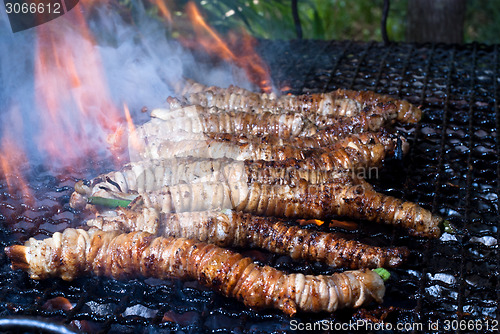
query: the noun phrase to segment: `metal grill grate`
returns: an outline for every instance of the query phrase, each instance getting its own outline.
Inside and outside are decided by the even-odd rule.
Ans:
[[[357,311],[342,311],[335,314],[299,315],[297,320],[305,322],[324,319],[342,322],[359,319],[384,320],[391,323],[420,323],[427,325],[428,321],[495,319],[500,320],[498,305],[500,301],[498,240],[499,236],[500,135],[497,131],[500,121],[498,106],[499,66],[498,47],[475,44],[462,46],[425,45],[310,41],[303,40],[287,42],[260,41],[259,50],[270,66],[275,83],[287,93],[321,92],[341,88],[374,91],[399,97],[421,106],[425,113],[423,121],[417,127],[402,127],[397,130],[405,133],[413,147],[404,162],[390,162],[373,183],[381,191],[416,202],[448,218],[459,229],[455,235],[446,234],[439,240],[411,239],[395,228],[363,224],[353,231],[341,230],[360,240],[387,245],[407,245],[413,252],[409,262],[401,268],[392,271],[384,304]],[[0,316],[15,315],[38,316],[88,331],[123,332],[182,330],[188,332],[244,333],[249,332],[281,332],[289,330],[289,319],[275,311],[254,312],[231,300],[222,297],[191,282],[144,280],[121,282],[104,278],[83,278],[71,283],[55,280],[36,282],[28,279],[24,273],[11,271],[3,252],[0,256]],[[29,236],[49,235],[70,226],[78,226],[82,216],[68,208],[68,197],[75,180],[67,176],[57,178],[41,170],[32,172],[31,183],[37,199],[35,207],[24,205],[20,194],[8,194],[4,181],[0,182],[0,238],[2,246],[25,240]],[[288,271],[300,270],[307,273],[329,273],[330,269],[317,264],[293,263],[288,258],[255,251],[245,251],[258,260]],[[72,303],[71,309],[63,310],[54,298],[63,296]],[[93,174],[103,169],[97,166]]]

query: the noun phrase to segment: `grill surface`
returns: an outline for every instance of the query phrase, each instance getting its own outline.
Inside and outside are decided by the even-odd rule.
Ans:
[[[459,229],[455,235],[446,234],[439,240],[411,238],[394,228],[361,224],[354,230],[340,230],[357,239],[379,245],[407,245],[413,253],[408,263],[391,273],[384,304],[356,311],[342,311],[334,314],[300,315],[295,319],[304,322],[326,320],[346,323],[352,320],[370,319],[375,323],[382,320],[390,324],[421,323],[426,330],[429,321],[462,320],[500,320],[498,305],[500,301],[498,239],[500,164],[500,138],[497,131],[500,121],[498,108],[499,64],[498,46],[474,45],[460,46],[393,44],[386,46],[376,43],[306,41],[280,42],[262,41],[257,48],[270,66],[275,84],[290,93],[322,92],[340,88],[374,91],[399,97],[422,107],[426,115],[418,126],[398,129],[407,135],[412,147],[410,154],[404,161],[389,162],[372,183],[385,193],[417,202],[450,220]],[[117,281],[105,278],[82,278],[70,283],[55,279],[38,282],[30,280],[25,273],[12,271],[3,251],[0,255],[0,316],[23,316],[40,317],[84,331],[123,332],[165,331],[235,333],[288,331],[290,319],[275,311],[253,312],[240,304],[200,287],[194,282],[147,280]],[[9,193],[4,180],[0,180],[0,246],[22,242],[31,236],[41,237],[66,228],[81,225],[82,214],[71,210],[68,201],[75,179],[70,175],[52,175],[39,168],[31,172],[30,183],[36,198],[36,205],[25,205],[21,193]],[[318,264],[292,263],[289,258],[256,251],[244,251],[261,262],[273,265],[283,270],[322,274],[332,272]],[[57,297],[66,297],[73,304],[70,309],[62,307]],[[96,165],[95,171],[87,171],[87,177],[103,171],[104,167]],[[333,227],[323,227],[323,230],[340,231]]]

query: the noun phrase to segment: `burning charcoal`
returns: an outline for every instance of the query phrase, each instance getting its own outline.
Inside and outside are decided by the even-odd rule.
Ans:
[[[183,314],[175,313],[174,311],[170,310],[171,311],[166,312],[163,317],[161,321],[162,323],[165,322],[173,322],[178,324],[182,326],[186,326],[194,323],[199,320],[199,314],[196,312],[190,312],[190,311],[182,313]]]
[[[51,310],[62,310],[67,311],[71,310],[74,306],[67,298],[61,297],[57,297],[47,300],[43,306],[42,307],[50,311]]]

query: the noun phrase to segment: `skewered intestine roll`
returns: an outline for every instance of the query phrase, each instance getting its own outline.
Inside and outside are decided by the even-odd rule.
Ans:
[[[138,129],[138,132],[148,135],[168,134],[171,133],[175,134],[182,131],[190,133],[223,133],[264,136],[265,135],[275,135],[284,138],[291,138],[299,136],[310,136],[317,132],[318,127],[299,114],[287,113],[278,114],[268,113],[257,114],[238,111],[229,111],[219,110],[211,111],[199,106],[191,106],[172,113],[165,113],[155,109],[152,113],[152,120],[146,123]]]
[[[276,253],[289,255],[294,259],[302,259],[323,262],[333,267],[366,268],[395,267],[401,264],[408,255],[408,250],[402,247],[384,248],[366,245],[356,241],[344,239],[332,233],[314,231],[291,225],[277,219],[257,216],[229,210],[219,210],[179,213],[161,213],[153,208],[145,208],[139,212],[126,209],[118,209],[115,216],[102,216],[86,221],[88,225],[107,231],[118,230],[127,232],[136,231],[145,231],[156,235],[187,238],[215,244],[221,247],[257,247]]]
[[[394,154],[400,145],[401,141],[400,137],[379,133],[364,133],[354,136],[349,136],[334,142],[331,146],[318,148],[309,148],[297,146],[302,141],[278,143],[274,141],[266,142],[267,138],[260,138],[256,140],[250,140],[244,137],[224,134],[215,134],[213,138],[208,137],[202,140],[188,140],[182,141],[166,140],[160,137],[148,136],[140,139],[136,149],[131,150],[131,157],[132,161],[155,159],[163,159],[187,157],[210,158],[214,159],[223,158],[228,158],[236,160],[250,160],[283,161],[294,159],[313,168],[330,170],[335,169],[349,169],[366,168],[380,166],[386,157]],[[407,151],[407,145],[403,144],[403,151]]]
[[[257,113],[241,111],[227,111],[214,107],[204,107],[197,105],[189,105],[173,111],[166,109],[156,109],[151,112],[152,121],[147,123],[141,131],[145,133],[158,133],[161,129],[166,133],[175,133],[181,131],[199,133],[225,133],[249,135],[274,135],[288,140],[295,137],[310,137],[320,130],[327,131],[340,137],[368,131],[379,131],[387,124],[381,115],[367,115],[363,114],[351,117],[336,117],[328,115],[311,114],[306,116],[298,113],[285,112],[281,113],[273,113],[269,112]]]
[[[216,159],[186,158],[172,159],[147,160],[130,163],[126,165],[120,170],[101,175],[87,182],[80,181],[75,185],[76,193],[88,198],[101,190],[108,190],[112,192],[133,193],[156,191],[162,189],[162,187],[185,183],[216,182],[227,182],[231,183],[243,181],[250,182],[258,182],[270,184],[296,184],[302,179],[314,184],[326,183],[341,178],[350,178],[354,176],[345,171],[328,170],[308,168],[300,168],[300,164],[257,161],[238,161],[226,158]],[[70,201],[71,205],[76,208],[76,202]]]
[[[177,142],[214,139],[240,143],[243,141],[266,144],[292,146],[303,149],[320,148],[326,148],[336,144],[341,141],[351,141],[358,140],[364,143],[370,143],[381,142],[387,150],[390,151],[397,140],[402,141],[403,149],[407,150],[406,140],[402,137],[381,132],[384,122],[378,117],[365,117],[337,118],[332,122],[325,125],[318,126],[305,121],[299,117],[288,114],[282,115],[269,115],[275,117],[267,117],[250,113],[228,113],[208,114],[204,112],[197,114],[199,106],[189,106],[177,112],[163,112],[159,110],[154,110],[151,115],[155,117],[141,126],[134,132],[132,140],[146,148],[154,143],[158,143],[162,141]],[[189,113],[189,117],[184,115]]]
[[[328,183],[322,184],[311,184],[302,179],[296,184],[268,184],[257,182],[206,182],[165,186],[161,190],[139,193],[123,193],[100,189],[93,193],[94,197],[113,198],[128,200],[133,200],[133,205],[142,205],[155,208],[163,212],[183,212],[200,211],[216,209],[231,209],[258,215],[288,218],[327,219],[334,217],[347,217],[400,226],[408,230],[411,235],[430,237],[440,237],[443,222],[442,218],[412,202],[408,202],[376,192],[369,184],[361,179],[353,178],[347,174]],[[80,201],[85,195],[72,198],[76,204],[85,204]]]
[[[60,277],[65,280],[72,280],[79,276],[92,273],[99,276],[104,275],[120,279],[124,278],[143,277],[193,279],[229,297],[234,297],[250,307],[258,309],[265,308],[277,308],[289,315],[294,315],[297,311],[314,312],[326,311],[332,312],[338,309],[352,307],[356,308],[374,301],[381,302],[385,291],[383,281],[377,273],[371,270],[359,270],[318,276],[298,274],[286,274],[274,268],[255,264],[252,260],[232,251],[208,244],[182,238],[157,237],[145,232],[135,232],[124,234],[117,232],[106,232],[94,229],[88,232],[80,229],[67,229],[62,233],[56,232],[52,238],[41,240],[30,239],[24,246],[18,245],[8,247],[4,250],[12,262],[13,269],[22,269],[28,272],[33,279],[42,279],[50,277]]]
[[[312,113],[348,117],[364,114],[378,114],[389,120],[396,120],[406,123],[415,123],[420,120],[422,113],[420,109],[406,101],[393,98],[370,91],[358,91],[339,89],[331,92],[299,95],[285,95],[278,97],[274,94],[259,94],[232,86],[228,88],[210,87],[205,87],[187,81],[182,99],[169,99],[172,110],[185,105],[198,105],[210,107],[216,107],[227,110],[250,110],[257,113],[267,111],[276,112],[289,111],[302,113],[306,115]]]

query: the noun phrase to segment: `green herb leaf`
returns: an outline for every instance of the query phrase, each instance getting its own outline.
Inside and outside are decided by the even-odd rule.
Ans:
[[[377,268],[372,270],[377,273],[382,278],[384,282],[388,280],[389,279],[391,275],[390,272],[383,268]]]
[[[88,203],[96,205],[99,205],[113,208],[116,207],[126,207],[133,201],[129,200],[113,199],[109,198],[97,197],[93,196],[88,198]]]
[[[444,232],[452,234],[456,234],[456,229],[448,220],[444,220],[441,225],[440,228],[442,232]]]

